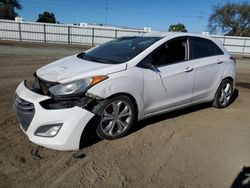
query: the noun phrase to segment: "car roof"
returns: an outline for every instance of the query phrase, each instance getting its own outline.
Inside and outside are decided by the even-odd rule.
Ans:
[[[193,33],[179,32],[149,32],[147,33],[139,33],[141,34],[135,36],[139,36],[152,37],[162,37],[162,38],[174,36],[194,36],[198,37],[207,38],[211,39],[211,37],[205,35]]]
[[[209,40],[212,41],[217,44],[224,53],[224,54],[228,54],[228,53],[224,46],[223,46],[221,41],[215,38],[208,36],[200,34],[191,33],[183,32],[149,32],[147,33],[142,33],[135,35],[131,35],[133,36],[155,37],[160,37],[161,39],[148,48],[144,50],[141,54],[147,51],[146,53],[150,52],[162,44],[170,39],[177,37],[187,36],[194,37],[204,38]],[[145,57],[144,54],[141,57],[140,54],[134,58],[137,58],[137,60],[130,61],[128,64],[129,67],[133,67]]]
[[[222,47],[222,42],[217,39],[213,37],[201,34],[192,33],[182,32],[150,32],[146,33],[142,33],[138,35],[134,35],[137,36],[154,37],[169,38],[176,37],[187,36],[204,38],[210,40],[211,40],[221,47]]]
[[[183,32],[158,32],[152,31],[154,32],[150,32],[135,34],[128,35],[126,36],[133,37],[139,37],[137,36],[146,37],[158,37],[163,38],[161,39],[168,38],[186,36],[205,38],[206,39],[211,40],[217,44],[221,47],[222,45],[221,41],[211,36],[207,36],[207,35],[193,33]]]

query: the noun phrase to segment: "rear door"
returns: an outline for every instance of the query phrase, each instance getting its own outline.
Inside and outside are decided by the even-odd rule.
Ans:
[[[195,37],[190,37],[191,59],[190,63],[191,63],[195,73],[194,84],[193,96],[192,100],[193,102],[205,100],[211,98],[212,94],[215,92],[223,74],[225,66],[225,57],[223,52],[214,42],[210,40],[205,38]]]

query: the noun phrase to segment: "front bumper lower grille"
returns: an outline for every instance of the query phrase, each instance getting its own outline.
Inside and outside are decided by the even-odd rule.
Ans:
[[[14,101],[14,107],[16,114],[16,116],[24,131],[27,131],[31,122],[33,118],[35,113],[35,109],[34,104],[25,100],[21,98],[17,95],[16,94]]]

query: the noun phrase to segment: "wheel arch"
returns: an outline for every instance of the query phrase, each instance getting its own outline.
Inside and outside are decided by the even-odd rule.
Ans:
[[[224,80],[229,80],[233,82],[234,83],[234,79],[230,76],[226,76],[228,77],[225,77],[221,80],[217,86],[215,93],[213,95],[213,101],[219,88],[221,84]],[[234,85],[235,84],[233,84],[233,85]]]
[[[235,78],[234,78],[231,76],[227,76],[223,78],[221,82],[227,79],[228,80],[230,80],[233,84],[233,89],[234,91],[236,86],[236,82]],[[221,84],[221,83],[220,82],[220,84]]]
[[[129,98],[133,103],[135,108],[136,113],[135,115],[135,119],[138,120],[139,116],[138,118],[139,114],[139,107],[135,97],[128,93],[124,92],[118,92],[120,93],[116,93],[112,95],[111,95],[105,99],[108,99],[120,96],[125,96]]]
[[[233,87],[233,89],[232,94],[234,91],[234,87],[235,83],[233,78],[229,76],[228,76],[224,78],[223,78],[220,83],[218,87],[214,96],[212,105],[217,108],[223,108],[231,104],[230,100],[228,103],[229,104],[224,105],[226,106],[219,104],[217,97],[218,93],[221,89],[221,84],[222,86],[223,82],[227,81],[225,82],[231,82],[231,83]],[[232,98],[233,93],[231,96]]]
[[[223,78],[221,82],[227,79],[233,82],[234,82],[234,79],[230,76],[226,76],[228,77]]]
[[[86,127],[82,132],[80,139],[79,145],[79,149],[86,147],[87,147],[96,143],[100,141],[100,138],[96,135],[95,131],[97,124],[99,120],[98,116],[94,116],[88,123],[86,126]],[[120,96],[125,96],[129,98],[132,102],[135,108],[135,120],[138,121],[139,115],[139,107],[135,97],[132,95],[128,93],[124,92],[120,92],[111,95],[104,99],[103,100],[109,99]]]

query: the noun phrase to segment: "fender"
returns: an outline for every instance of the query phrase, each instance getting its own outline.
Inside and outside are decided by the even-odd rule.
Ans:
[[[101,82],[89,89],[88,92],[104,99],[109,97],[118,93],[125,93],[130,95],[134,98],[137,105],[138,113],[138,120],[140,120],[143,116],[144,112],[143,111],[144,88],[143,79],[143,73],[142,69],[137,67],[134,67],[118,73],[114,73],[107,75],[110,77],[102,82]]]
[[[231,64],[231,66],[227,65],[224,71],[222,78],[222,80],[228,77],[231,77],[233,80],[233,86],[235,89],[236,81],[236,71],[235,73],[236,66],[234,62],[229,61],[229,62],[226,63]]]

